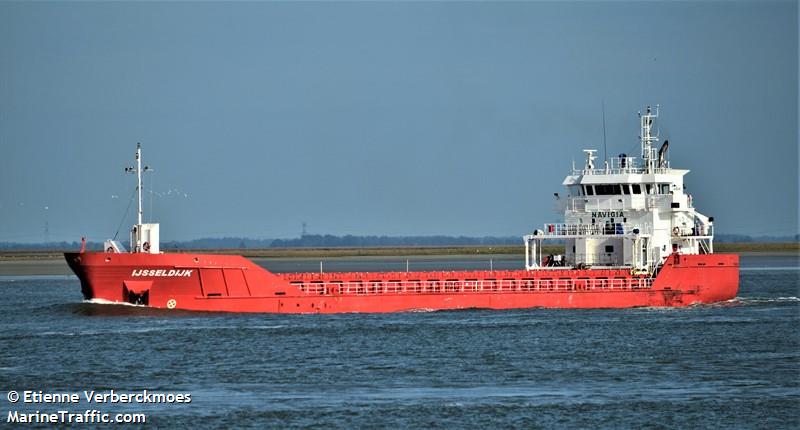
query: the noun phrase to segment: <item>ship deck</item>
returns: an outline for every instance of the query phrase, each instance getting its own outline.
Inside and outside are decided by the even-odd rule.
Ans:
[[[366,272],[286,273],[278,275],[304,294],[311,295],[355,295],[400,294],[461,293],[540,292],[599,291],[624,291],[648,289],[652,287],[654,279],[646,276],[632,275],[630,269],[560,269],[541,270],[453,271],[418,272]]]

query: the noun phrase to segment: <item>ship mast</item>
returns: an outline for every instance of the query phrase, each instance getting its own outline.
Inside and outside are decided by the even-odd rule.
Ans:
[[[141,173],[153,170],[149,166],[145,166],[143,170],[141,163],[141,144],[137,142],[137,147],[135,156],[136,162],[136,167],[128,167],[124,169],[128,173],[136,173],[137,177],[137,195],[138,199],[137,212],[137,226],[142,224],[143,209],[142,200],[142,178]]]
[[[141,144],[137,142],[137,147],[135,157],[137,166],[124,168],[127,173],[136,173],[137,177],[137,222],[133,231],[135,232],[132,236],[132,247],[134,252],[149,251],[149,249],[142,249],[142,239],[141,232],[143,224],[142,184],[142,173],[153,170],[148,166],[142,168],[141,151]],[[143,242],[149,245],[144,248],[148,248],[150,247],[148,242]]]
[[[642,158],[646,174],[647,173],[653,173],[658,158],[656,153],[657,151],[653,146],[653,142],[656,142],[659,138],[659,136],[651,134],[654,119],[658,118],[659,112],[659,105],[656,105],[655,113],[652,111],[650,106],[647,106],[645,116],[639,113],[640,121],[640,137],[642,149]]]
[[[142,217],[143,213],[142,204],[142,197],[141,160],[141,144],[137,143],[136,157],[136,161],[137,167],[136,166],[137,180],[138,208],[137,215],[137,224],[140,225],[142,224]]]

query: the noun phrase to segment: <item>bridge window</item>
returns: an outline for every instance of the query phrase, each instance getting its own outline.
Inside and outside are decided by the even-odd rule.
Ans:
[[[597,195],[615,195],[622,194],[621,190],[621,186],[618,184],[604,184],[602,185],[596,185],[595,190]]]
[[[629,187],[630,186],[626,184],[622,184],[624,185],[621,185],[622,189],[622,194],[626,195],[630,194]]]
[[[632,194],[641,194],[641,189],[640,184],[632,184],[631,186],[632,192]]]
[[[586,185],[585,187],[585,191],[586,195],[594,195],[594,189],[592,185]]]

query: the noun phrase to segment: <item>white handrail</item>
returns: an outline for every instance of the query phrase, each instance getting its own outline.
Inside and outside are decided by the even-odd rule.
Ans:
[[[456,293],[492,293],[503,292],[514,293],[547,292],[604,291],[626,291],[652,288],[654,278],[643,278],[627,277],[625,278],[571,278],[487,279],[440,279],[394,280],[337,281],[303,280],[290,281],[290,285],[296,286],[301,293],[308,295],[366,295],[389,294],[433,294]]]
[[[584,224],[552,223],[550,224],[544,224],[543,233],[547,236],[589,235],[619,235],[630,234],[637,230],[639,234],[652,234],[652,227],[649,225],[642,226],[638,224],[628,223],[606,223]]]

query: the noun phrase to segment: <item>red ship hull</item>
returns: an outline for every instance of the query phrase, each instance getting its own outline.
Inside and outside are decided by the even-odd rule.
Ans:
[[[554,269],[501,271],[309,273],[274,274],[241,256],[198,254],[169,254],[85,252],[64,254],[67,262],[79,278],[84,298],[146,305],[151,307],[200,311],[285,313],[332,313],[361,312],[368,313],[478,308],[497,309],[530,308],[594,308],[673,307],[724,301],[736,297],[739,284],[738,254],[671,255],[654,278],[633,274],[628,269]]]

